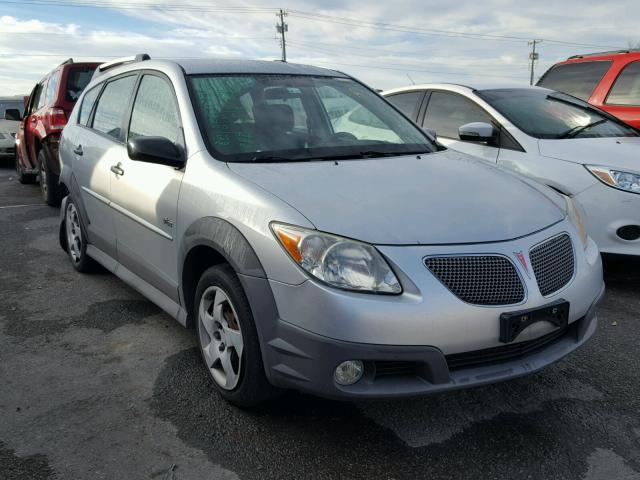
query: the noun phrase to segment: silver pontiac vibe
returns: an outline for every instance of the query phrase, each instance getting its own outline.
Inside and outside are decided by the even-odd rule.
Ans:
[[[442,147],[383,98],[357,80],[336,71],[279,62],[203,60],[154,61],[144,54],[100,66],[72,113],[60,141],[61,181],[68,194],[62,203],[60,241],[77,271],[88,272],[99,262],[186,326],[195,328],[205,365],[218,391],[228,401],[244,406],[259,404],[287,387],[333,398],[374,398],[419,395],[495,382],[534,372],[565,356],[586,341],[596,329],[595,307],[603,293],[601,260],[595,243],[586,235],[581,213],[571,200],[529,179]]]

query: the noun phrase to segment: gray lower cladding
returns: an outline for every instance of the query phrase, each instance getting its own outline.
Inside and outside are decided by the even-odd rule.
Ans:
[[[417,396],[493,383],[533,373],[561,359],[587,341],[594,334],[597,324],[596,307],[603,295],[604,289],[594,301],[585,316],[573,322],[550,342],[520,355],[510,356],[506,360],[482,363],[467,367],[449,369],[447,358],[438,348],[431,346],[393,346],[345,342],[318,335],[279,319],[267,282],[263,279],[243,276],[242,280],[251,304],[261,342],[263,360],[268,378],[274,385],[335,399],[384,398]],[[365,362],[365,372],[363,378],[353,386],[340,386],[333,380],[334,368],[344,360],[357,360]],[[396,362],[400,365],[412,365],[411,369],[390,370],[399,374],[377,375],[376,365],[384,365],[388,374],[390,362]]]

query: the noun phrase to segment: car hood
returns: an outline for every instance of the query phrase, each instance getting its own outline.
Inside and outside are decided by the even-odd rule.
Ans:
[[[640,171],[640,137],[621,137],[619,138],[581,138],[558,140],[539,140],[539,150],[541,155],[582,164],[599,165],[635,171]]]
[[[229,168],[285,201],[305,216],[320,230],[376,244],[404,245],[413,244],[452,244],[500,241],[521,237],[548,227],[564,218],[564,211],[540,190],[518,176],[469,156],[448,150],[442,152],[422,155],[420,159],[414,156],[359,160],[260,164],[230,163]]]

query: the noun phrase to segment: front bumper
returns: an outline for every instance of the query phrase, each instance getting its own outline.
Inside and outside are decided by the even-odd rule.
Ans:
[[[565,221],[524,238],[495,244],[433,246],[377,247],[392,265],[404,288],[403,294],[395,296],[363,294],[336,290],[311,280],[295,285],[241,276],[251,304],[260,337],[266,374],[273,384],[337,398],[362,398],[418,395],[500,381],[533,372],[563,357],[588,339],[596,328],[595,306],[603,293],[602,266],[599,252],[592,239],[584,250],[574,228]],[[529,251],[531,247],[563,232],[571,235],[575,256],[575,273],[569,284],[554,294],[543,297],[532,272],[519,271],[527,294],[521,304],[506,306],[481,306],[468,304],[456,297],[428,271],[421,259],[428,255],[449,254],[496,254],[513,258],[516,254],[524,256],[530,266]],[[505,345],[499,341],[500,314],[545,306],[561,298],[570,303],[569,328],[558,337],[554,326],[547,322],[538,322],[525,329],[514,342]],[[341,387],[333,381],[333,371],[344,360],[362,360],[366,366],[366,376],[352,387]],[[470,363],[467,358],[479,356],[487,361]]]
[[[592,303],[585,316],[569,325],[567,329],[544,344],[529,344],[530,348],[515,349],[514,344],[510,344],[500,351],[469,352],[466,357],[462,355],[446,355],[438,348],[431,346],[397,346],[364,344],[339,341],[317,335],[280,320],[277,325],[276,334],[263,348],[268,377],[274,385],[291,388],[321,396],[339,399],[389,398],[415,396],[483,385],[511,379],[533,373],[561,359],[587,341],[594,333],[597,325],[596,306],[604,292],[604,286],[596,300]],[[333,380],[334,370],[342,361],[360,359],[365,363],[365,374],[361,380],[350,386],[341,386]],[[477,361],[480,356],[485,361]]]
[[[605,253],[631,255],[640,255],[640,239],[628,240],[621,238],[617,233],[618,229],[625,226],[640,226],[640,195],[615,189],[599,182],[573,197],[584,207],[589,235],[594,239],[601,252]]]

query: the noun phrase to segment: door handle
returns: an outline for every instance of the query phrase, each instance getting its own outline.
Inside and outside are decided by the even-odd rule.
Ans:
[[[32,115],[30,119],[31,123],[35,123],[37,122],[37,118],[35,115],[33,117]]]
[[[73,151],[76,155],[82,156],[83,154],[83,149],[81,145],[79,145],[75,147]]]
[[[111,172],[112,172],[117,175],[120,176],[124,175],[124,171],[121,167],[121,163],[116,164],[118,165],[112,165],[110,168]]]

